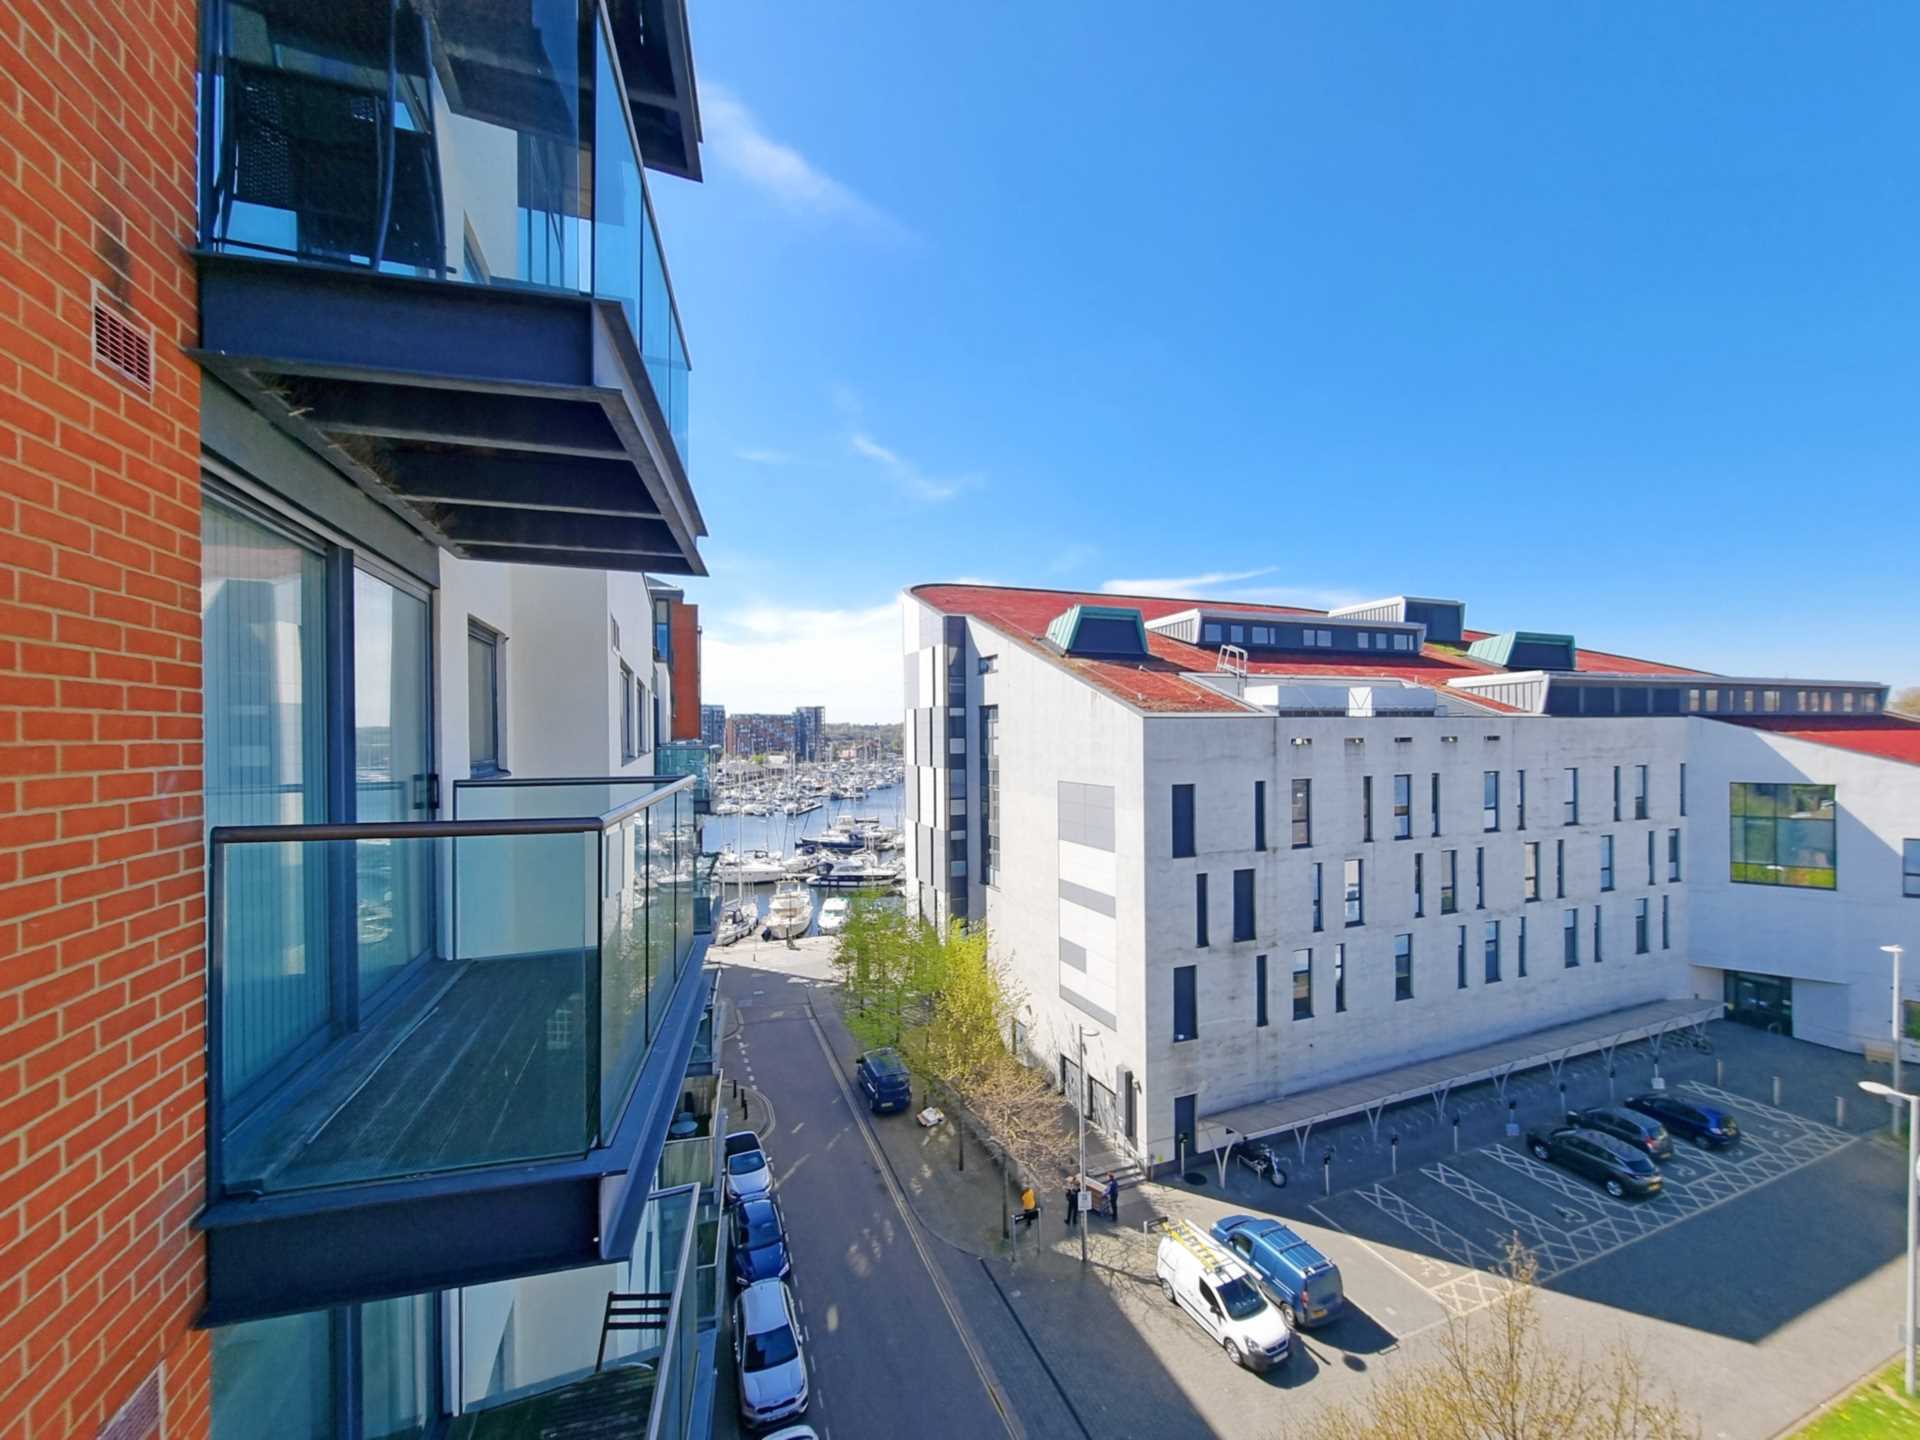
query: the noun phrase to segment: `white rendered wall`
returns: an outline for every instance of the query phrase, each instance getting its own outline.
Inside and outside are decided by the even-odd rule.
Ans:
[[[1902,839],[1920,836],[1920,767],[1731,724],[1696,719],[1687,722],[1691,730],[1689,864],[1696,930],[1694,992],[1717,1001],[1722,998],[1722,971],[1729,969],[1793,978],[1794,1033],[1800,1038],[1849,1050],[1887,1043],[1891,1030],[1891,958],[1878,947],[1895,943],[1907,948],[1903,990],[1909,1000],[1920,996],[1920,901],[1902,895]],[[1732,782],[1832,784],[1836,791],[1836,888],[1833,892],[1730,882],[1729,787]],[[1920,1048],[1909,1042],[1906,1054],[1920,1060]]]

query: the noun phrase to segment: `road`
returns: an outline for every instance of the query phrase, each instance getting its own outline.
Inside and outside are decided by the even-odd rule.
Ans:
[[[998,1384],[949,1300],[950,1292],[915,1231],[810,1015],[807,978],[732,962],[722,968],[721,987],[736,1020],[723,1048],[726,1074],[769,1098],[774,1120],[757,1111],[750,1117],[770,1156],[794,1257],[793,1288],[802,1312],[815,1394],[808,1423],[837,1440],[901,1436],[983,1440],[1025,1433],[1004,1420],[989,1386]],[[731,1374],[722,1376],[720,1434],[733,1419]]]

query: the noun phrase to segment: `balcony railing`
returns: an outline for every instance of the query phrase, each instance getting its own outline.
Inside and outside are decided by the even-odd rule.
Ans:
[[[455,822],[217,827],[211,834],[212,1175],[214,1196],[273,1195],[497,1165],[576,1158],[609,1143],[694,948],[692,803],[688,781],[591,782],[456,789]]]
[[[431,4],[421,0],[205,0],[202,93],[202,244],[209,249],[477,285],[571,292],[619,301],[626,314],[673,444],[686,465],[689,361],[609,25],[595,0],[524,0],[516,6]]]

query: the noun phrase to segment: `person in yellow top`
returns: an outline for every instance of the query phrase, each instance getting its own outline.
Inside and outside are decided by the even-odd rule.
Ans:
[[[1037,1197],[1031,1183],[1024,1187],[1020,1198],[1021,1212],[1018,1218],[1030,1228],[1038,1216],[1038,1206]]]

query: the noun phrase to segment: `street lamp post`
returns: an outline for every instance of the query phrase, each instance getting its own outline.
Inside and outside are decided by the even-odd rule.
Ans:
[[[1075,1098],[1078,1115],[1078,1171],[1073,1182],[1078,1192],[1076,1196],[1080,1233],[1080,1256],[1083,1266],[1087,1260],[1089,1218],[1087,1214],[1086,1177],[1086,1102],[1089,1091],[1085,1069],[1085,1044],[1087,1032],[1084,1028],[1076,1027],[1078,1043],[1079,1081],[1079,1095]]]
[[[1905,1393],[1910,1399],[1916,1396],[1915,1320],[1916,1298],[1916,1235],[1916,1218],[1920,1211],[1920,1096],[1904,1094],[1876,1081],[1864,1080],[1859,1082],[1860,1088],[1867,1093],[1905,1102],[1908,1108],[1907,1225],[1907,1259],[1905,1321],[1902,1341],[1905,1358]]]
[[[1897,1092],[1903,1092],[1902,1073],[1902,1058],[1901,967],[1904,950],[1899,944],[1880,946],[1883,953],[1889,953],[1893,958],[1892,993],[1892,1087]],[[1897,1137],[1898,1107],[1890,1104],[1890,1121],[1894,1126]]]

